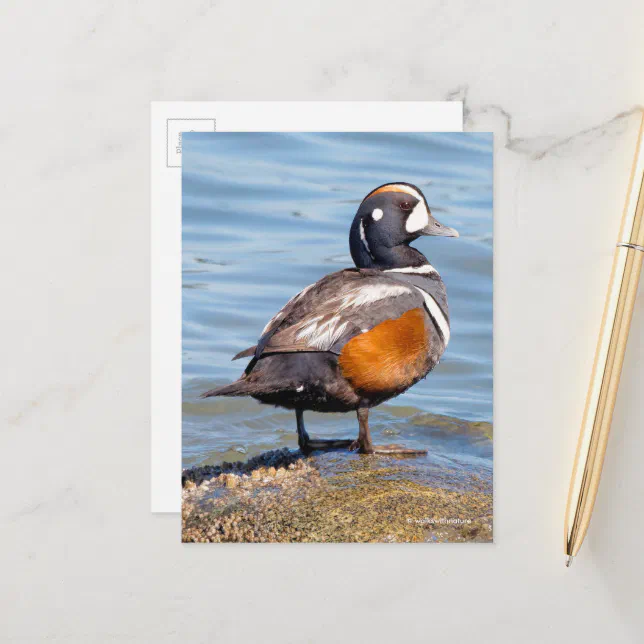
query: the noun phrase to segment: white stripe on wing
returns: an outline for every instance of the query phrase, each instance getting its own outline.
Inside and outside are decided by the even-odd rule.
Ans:
[[[287,307],[306,294],[315,284],[311,284],[290,299],[288,301],[276,315],[271,318],[262,331],[261,335],[264,335],[271,327],[274,323],[281,322],[285,315],[284,312]]]
[[[322,316],[317,316],[305,321],[303,326],[296,335],[296,340],[305,340],[312,348],[327,349],[342,337],[350,321],[343,318],[342,312],[353,308],[363,306],[387,298],[410,293],[412,287],[395,284],[383,284],[379,285],[362,286],[334,299],[331,303],[337,303],[337,314],[324,320]]]

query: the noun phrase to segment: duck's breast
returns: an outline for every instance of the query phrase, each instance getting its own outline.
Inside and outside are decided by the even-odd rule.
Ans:
[[[427,374],[435,365],[442,352],[442,343],[424,308],[414,308],[395,319],[386,320],[367,332],[353,337],[344,347],[338,359],[341,372],[358,394],[366,398],[375,398],[390,397],[404,391]]]

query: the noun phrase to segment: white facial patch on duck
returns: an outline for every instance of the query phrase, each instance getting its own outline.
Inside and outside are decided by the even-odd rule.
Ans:
[[[412,233],[417,232],[429,224],[429,212],[423,199],[421,199],[407,218],[405,225],[407,232]]]
[[[364,228],[364,223],[361,219],[359,228],[361,241],[365,249],[371,258],[374,259],[367,241]]]
[[[384,215],[383,210],[379,209],[381,208],[375,208],[372,213],[372,217],[375,221],[379,221],[383,216]]]

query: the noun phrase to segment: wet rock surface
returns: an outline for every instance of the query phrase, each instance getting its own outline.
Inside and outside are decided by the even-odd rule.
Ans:
[[[456,468],[427,465],[426,459],[358,455],[345,452],[317,453],[305,458],[300,452],[284,448],[264,453],[245,462],[193,468],[183,471],[182,540],[186,542],[488,542],[492,540],[492,491],[489,471],[460,473]]]

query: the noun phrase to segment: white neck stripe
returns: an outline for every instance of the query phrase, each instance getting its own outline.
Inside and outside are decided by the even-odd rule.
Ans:
[[[446,348],[450,338],[450,326],[442,310],[432,296],[422,289],[415,287],[420,291],[425,301],[425,304],[431,317],[438,327],[443,337],[445,346]]]
[[[397,272],[401,273],[422,274],[428,274],[437,273],[435,268],[429,264],[425,264],[417,267],[407,267],[391,269],[387,269],[383,272]]]
[[[364,227],[364,224],[362,220],[360,220],[360,227],[359,225],[360,237],[362,242],[365,249],[371,258],[372,259],[374,259],[373,254],[372,254],[366,238]]]

